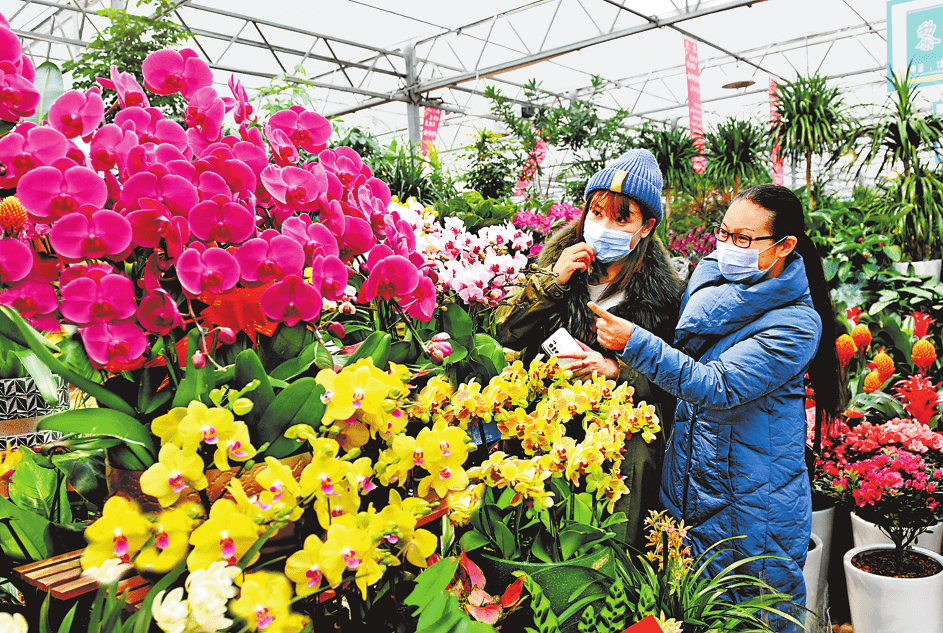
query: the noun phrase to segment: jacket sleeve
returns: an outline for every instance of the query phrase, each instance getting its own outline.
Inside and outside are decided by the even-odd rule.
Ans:
[[[681,399],[707,409],[729,409],[759,398],[776,389],[805,369],[817,350],[820,329],[817,318],[810,316],[798,322],[783,323],[767,328],[735,344],[721,354],[719,358],[703,363],[672,347],[648,331],[636,326],[620,357],[629,365],[634,367],[663,389]]]
[[[563,299],[567,288],[557,283],[554,274],[539,272],[530,275],[525,285],[510,293],[502,302],[496,313],[495,330],[497,340],[503,345],[516,349],[520,347],[521,343],[534,328],[547,320],[548,313],[556,308]]]

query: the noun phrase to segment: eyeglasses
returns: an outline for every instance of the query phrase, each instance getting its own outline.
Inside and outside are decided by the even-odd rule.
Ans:
[[[766,240],[774,240],[775,236],[769,236],[753,237],[739,233],[731,233],[718,224],[715,224],[712,228],[713,234],[719,242],[726,242],[730,238],[734,246],[745,249],[751,246],[753,241]]]

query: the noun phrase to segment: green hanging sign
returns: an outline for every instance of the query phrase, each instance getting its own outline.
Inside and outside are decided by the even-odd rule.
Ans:
[[[889,0],[887,4],[888,26],[888,76],[892,70],[902,75],[909,67],[911,82],[923,85],[931,85],[943,82],[943,3],[938,0]],[[892,89],[889,81],[888,90]]]

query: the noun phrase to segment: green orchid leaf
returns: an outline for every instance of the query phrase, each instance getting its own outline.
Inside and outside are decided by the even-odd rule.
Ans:
[[[270,372],[270,376],[276,379],[287,380],[303,373],[309,369],[317,361],[317,354],[320,343],[314,342],[300,350],[297,356],[289,359],[280,364]]]
[[[58,431],[67,434],[97,435],[118,438],[124,442],[123,448],[140,463],[136,467],[149,467],[157,458],[157,451],[154,444],[154,440],[148,429],[135,418],[116,410],[92,408],[88,409],[75,409],[51,415],[42,419],[38,425],[39,430]]]
[[[172,402],[172,407],[187,407],[192,401],[203,401],[208,402],[208,393],[215,383],[212,379],[213,367],[208,361],[201,369],[194,366],[193,357],[203,346],[199,330],[192,330],[187,336],[187,362],[184,376],[177,387]]]
[[[245,421],[250,428],[254,427],[275,398],[274,388],[258,356],[254,350],[248,349],[237,355],[235,362],[234,388],[241,390],[254,380],[258,381],[259,385],[253,390],[246,393],[245,397],[252,401],[254,405],[252,410],[245,417]]]
[[[31,451],[21,451],[21,460],[16,467],[10,482],[9,490],[10,500],[17,504],[20,508],[34,513],[50,521],[56,521],[58,517],[54,516],[59,489],[59,479],[55,469],[49,459]]]
[[[450,303],[445,306],[441,316],[442,322],[442,331],[446,332],[461,345],[465,348],[469,349],[474,347],[474,325],[471,319],[465,310],[457,303]]]
[[[466,552],[470,552],[475,550],[492,544],[492,541],[485,535],[477,530],[470,530],[462,535],[459,541],[459,544],[462,550]]]
[[[416,580],[416,587],[404,601],[404,605],[417,607],[420,612],[431,600],[435,596],[444,592],[455,575],[459,562],[458,557],[448,557],[442,559],[419,574]]]
[[[274,442],[283,436],[284,431],[291,425],[304,423],[317,427],[320,423],[320,415],[323,415],[323,409],[319,414],[313,402],[309,403],[309,399],[315,394],[319,396],[324,393],[324,387],[318,384],[314,378],[306,377],[292,383],[285,389],[279,393],[265,411],[259,421],[258,426],[258,435],[260,443]]]
[[[0,547],[5,555],[17,561],[38,561],[50,557],[55,551],[55,547],[51,522],[36,514],[21,508],[6,498],[0,497]]]
[[[40,99],[33,116],[23,119],[39,125],[47,117],[49,109],[55,100],[65,92],[62,70],[54,63],[47,60],[35,67],[35,76],[33,83],[40,95]]]
[[[12,352],[15,354],[47,404],[55,404],[58,400],[58,382],[56,381],[52,372],[39,358],[35,353],[30,350],[24,349]]]

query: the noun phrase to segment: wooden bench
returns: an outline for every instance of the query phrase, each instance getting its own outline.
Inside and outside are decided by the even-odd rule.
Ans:
[[[14,572],[27,583],[45,593],[49,593],[54,599],[69,600],[97,590],[97,584],[93,579],[81,576],[82,572],[80,560],[84,550],[80,549],[40,561],[14,568]],[[118,595],[128,590],[128,599],[124,609],[132,612],[138,610],[152,586],[150,582],[132,571],[129,576],[118,582]],[[443,503],[429,514],[417,520],[416,527],[421,527],[439,519],[447,513],[449,507]],[[326,590],[320,594],[320,601],[326,601],[335,597],[335,590]],[[272,553],[271,549],[263,548],[263,552]]]

